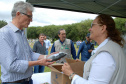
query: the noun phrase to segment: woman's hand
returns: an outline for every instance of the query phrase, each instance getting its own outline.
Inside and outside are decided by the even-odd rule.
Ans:
[[[68,76],[72,74],[73,72],[69,64],[68,63],[64,63],[63,67],[62,65],[62,70],[64,74],[68,75]]]
[[[79,59],[74,60],[77,62],[78,62],[82,61]]]

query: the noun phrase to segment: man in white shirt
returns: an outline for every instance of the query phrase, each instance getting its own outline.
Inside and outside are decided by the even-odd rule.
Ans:
[[[51,47],[51,43],[50,40],[47,39],[46,34],[45,36],[45,40],[44,41],[46,44],[46,55],[48,55],[48,51],[49,51]]]

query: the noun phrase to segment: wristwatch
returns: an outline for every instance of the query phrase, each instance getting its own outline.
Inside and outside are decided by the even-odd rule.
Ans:
[[[72,76],[76,73],[73,73],[69,75],[69,79],[72,80]]]

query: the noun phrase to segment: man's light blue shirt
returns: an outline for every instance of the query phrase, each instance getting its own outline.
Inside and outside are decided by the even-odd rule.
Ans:
[[[1,72],[1,78],[2,82],[11,82],[19,80],[30,77],[31,76],[33,72],[33,68],[28,66],[28,61],[30,61],[37,60],[40,55],[41,54],[35,53],[34,53],[30,47],[24,34],[24,31],[19,29],[14,25],[10,22],[11,23],[7,23],[9,24],[0,29],[0,56]]]
[[[47,48],[51,47],[51,44],[50,40],[47,39],[43,41],[46,43],[46,48],[49,49]]]

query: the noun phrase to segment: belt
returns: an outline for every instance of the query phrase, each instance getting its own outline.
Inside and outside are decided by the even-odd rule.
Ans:
[[[28,81],[32,80],[31,79],[31,77],[24,79],[12,82],[2,82],[5,83],[20,83]]]

